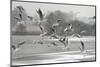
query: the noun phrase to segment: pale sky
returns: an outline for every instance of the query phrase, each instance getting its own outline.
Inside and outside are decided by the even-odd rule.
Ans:
[[[63,12],[69,13],[70,12],[78,13],[77,16],[78,17],[90,17],[95,16],[95,7],[90,6],[92,7],[89,6],[80,6],[76,5],[78,6],[74,5],[67,5],[57,4],[53,4],[39,3],[35,3],[31,2],[33,3],[29,2],[17,2],[13,1],[12,4],[12,10],[17,6],[23,6],[23,7],[26,11],[28,14],[28,15],[33,16],[36,14],[36,9],[41,8],[44,13],[46,14],[48,12],[52,12],[58,10],[62,11]]]

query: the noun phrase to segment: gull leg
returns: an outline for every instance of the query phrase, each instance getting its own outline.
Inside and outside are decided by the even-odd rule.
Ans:
[[[69,42],[68,43],[68,38],[66,36],[65,41],[65,49],[67,47]]]

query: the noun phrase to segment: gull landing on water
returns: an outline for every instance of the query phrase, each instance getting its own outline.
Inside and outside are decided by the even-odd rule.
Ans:
[[[14,49],[14,51],[17,51],[20,47],[26,43],[26,41],[24,41],[19,43],[15,46],[16,45],[12,45],[12,49]]]
[[[64,34],[66,31],[67,33],[72,32],[73,32],[76,34],[72,34],[71,37],[71,38],[76,37],[80,39],[81,47],[81,49],[80,47],[81,53],[85,53],[86,52],[84,43],[80,38],[82,37],[78,34],[74,32],[74,31],[72,28],[72,24],[69,24],[68,27],[67,26],[64,30]],[[68,46],[68,39],[66,42]],[[66,39],[66,36],[65,37]],[[66,44],[65,45],[66,47]]]

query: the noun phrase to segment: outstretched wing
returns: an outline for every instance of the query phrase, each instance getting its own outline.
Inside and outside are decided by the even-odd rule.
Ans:
[[[80,40],[82,48],[81,46],[81,52],[84,52],[85,50],[85,46],[83,42],[83,41]]]
[[[43,20],[43,14],[41,9],[39,8],[37,11],[37,12],[39,16],[40,20]]]
[[[38,23],[39,26],[42,32],[43,33],[39,35],[44,36],[46,33],[47,35],[47,32],[45,28],[44,29],[44,25],[41,24],[47,21],[42,20],[44,19],[43,16],[42,10],[39,8],[40,9],[36,10],[39,16],[40,20]]]
[[[17,7],[22,14],[22,10],[24,10],[23,7],[19,6],[17,6]]]

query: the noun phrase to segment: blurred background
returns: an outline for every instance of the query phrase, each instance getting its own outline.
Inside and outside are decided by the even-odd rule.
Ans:
[[[48,32],[48,34],[52,34],[52,31],[51,30],[52,24],[56,23],[57,19],[62,19],[62,22],[61,22],[59,27],[57,27],[57,34],[60,35],[64,35],[64,32],[63,31],[66,27],[66,25],[71,24],[73,25],[74,32],[75,32],[83,36],[95,36],[95,30],[96,26],[95,19],[96,18],[95,15],[95,7],[85,6],[80,6],[70,5],[66,5],[50,4],[36,3],[32,3],[16,2],[12,2],[12,15],[11,19],[12,17],[11,23],[12,27],[11,29],[12,35],[38,35],[42,33],[38,25],[39,17],[36,11],[37,10],[40,8],[42,11],[44,15],[44,21],[42,25],[44,26],[44,27]],[[20,21],[23,21],[21,24]],[[68,35],[70,35],[69,33]]]

